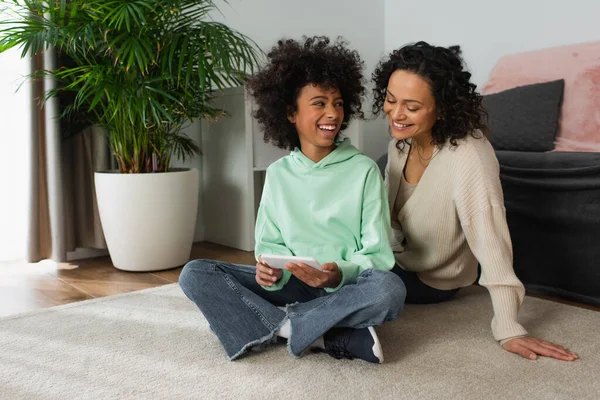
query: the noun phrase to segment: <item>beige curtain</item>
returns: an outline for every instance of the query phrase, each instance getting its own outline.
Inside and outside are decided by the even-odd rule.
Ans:
[[[78,248],[106,248],[97,208],[94,186],[94,172],[111,169],[111,157],[102,134],[99,130],[91,128],[66,140],[61,140],[58,99],[53,98],[40,107],[40,100],[46,91],[51,90],[55,84],[50,77],[33,83],[31,107],[32,123],[30,154],[31,170],[29,198],[28,250],[27,261],[33,263],[47,258],[59,262],[67,260],[67,253]],[[32,58],[32,71],[39,68],[52,69],[56,64],[56,57],[54,51],[50,51]]]

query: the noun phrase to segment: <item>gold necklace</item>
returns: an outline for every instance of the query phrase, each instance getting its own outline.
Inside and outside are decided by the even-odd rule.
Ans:
[[[413,143],[410,144],[411,148],[409,154],[411,153],[415,153],[416,151],[419,160],[419,164],[420,164],[425,167],[427,167],[430,162],[436,154],[435,149],[435,145],[433,148],[432,153],[430,157],[426,158],[423,156],[421,156],[418,146],[417,147],[416,143],[413,149]],[[425,151],[424,149],[423,153],[423,155]]]

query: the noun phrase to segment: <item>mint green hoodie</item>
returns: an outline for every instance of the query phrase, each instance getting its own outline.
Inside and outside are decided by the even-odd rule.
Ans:
[[[334,151],[317,163],[306,157],[298,148],[268,167],[255,229],[256,244],[255,249],[256,257],[263,254],[289,255],[313,257],[320,263],[336,262],[342,273],[342,281],[338,287],[325,289],[333,292],[347,284],[354,282],[359,274],[367,268],[390,270],[395,262],[389,242],[390,218],[386,191],[378,168],[374,161],[361,153],[346,138]],[[263,286],[267,290],[280,290],[290,279],[291,273],[284,269],[282,278],[271,287]]]

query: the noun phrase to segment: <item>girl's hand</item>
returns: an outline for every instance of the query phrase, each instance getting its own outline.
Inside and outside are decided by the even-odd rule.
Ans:
[[[284,267],[291,272],[295,276],[303,282],[312,287],[319,288],[333,288],[338,286],[341,281],[342,277],[341,271],[335,262],[322,264],[322,272],[303,263],[289,263]]]
[[[518,354],[525,358],[532,360],[538,359],[538,355],[544,356],[566,361],[574,361],[579,358],[576,354],[569,351],[562,346],[537,338],[529,336],[525,336],[512,339],[502,345],[505,350]]]
[[[281,269],[275,269],[268,266],[267,264],[263,263],[261,258],[259,255],[259,261],[256,265],[256,274],[255,276],[256,282],[263,286],[267,286],[269,287],[281,279],[283,272]]]

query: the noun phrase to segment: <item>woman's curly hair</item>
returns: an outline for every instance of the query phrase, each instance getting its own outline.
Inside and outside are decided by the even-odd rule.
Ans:
[[[434,125],[432,131],[434,145],[442,146],[448,139],[452,146],[458,146],[457,141],[470,134],[476,138],[476,130],[487,133],[485,122],[488,114],[482,104],[482,97],[476,90],[476,85],[470,82],[471,73],[465,71],[459,45],[448,48],[433,46],[425,42],[421,41],[414,44],[408,45],[394,51],[385,59],[378,64],[372,76],[374,84],[373,90],[374,94],[373,113],[378,114],[383,110],[388,82],[393,72],[397,70],[404,70],[418,75],[429,83],[434,97],[439,118]]]
[[[339,39],[331,45],[328,37],[317,36],[305,38],[303,43],[289,39],[279,41],[267,55],[268,59],[267,64],[256,74],[247,81],[248,92],[254,97],[258,107],[254,115],[264,131],[264,142],[270,141],[277,147],[291,150],[301,145],[294,125],[287,118],[288,114],[297,110],[297,99],[302,88],[309,84],[317,84],[326,88],[335,88],[340,91],[343,101],[344,117],[341,130],[345,129],[349,121],[354,117],[364,118],[361,108],[365,90],[363,84],[363,64],[358,53],[347,48],[347,42]]]

